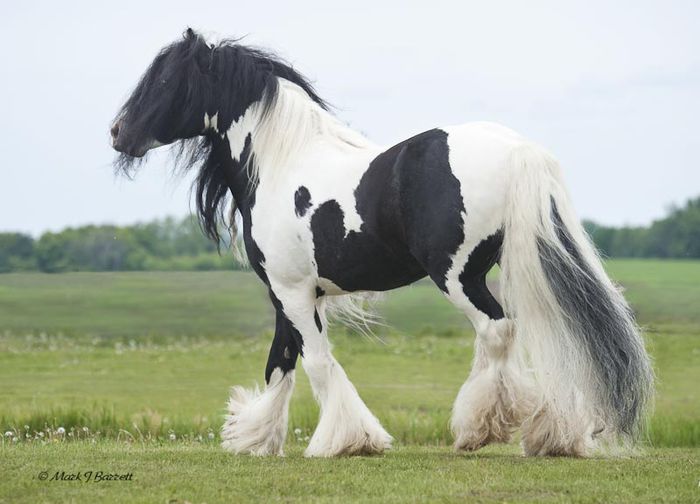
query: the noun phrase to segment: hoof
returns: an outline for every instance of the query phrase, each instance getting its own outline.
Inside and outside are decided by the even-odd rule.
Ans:
[[[572,422],[556,421],[546,409],[542,409],[530,418],[526,420],[522,427],[522,438],[521,445],[525,456],[548,456],[587,457],[593,449],[595,442],[592,435],[592,428],[585,427],[581,421]]]
[[[341,456],[374,455],[380,454],[391,448],[392,438],[382,427],[375,418],[372,425],[365,425],[353,430],[345,430],[336,428],[332,430],[324,430],[320,423],[303,455],[307,457],[330,457]]]
[[[471,452],[476,451],[493,442],[500,442],[507,443],[510,439],[496,440],[491,437],[488,432],[484,435],[483,433],[475,432],[463,432],[457,436],[453,445],[454,451],[458,452],[462,451]]]

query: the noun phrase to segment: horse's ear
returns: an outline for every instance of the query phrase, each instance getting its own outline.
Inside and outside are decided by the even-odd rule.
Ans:
[[[192,28],[190,27],[189,26],[183,35],[184,39],[189,40],[194,39],[196,38],[196,34]]]

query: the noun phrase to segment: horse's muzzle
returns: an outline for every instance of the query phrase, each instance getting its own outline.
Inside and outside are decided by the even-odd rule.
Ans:
[[[140,148],[136,148],[127,141],[126,141],[121,120],[117,120],[112,126],[110,130],[112,141],[112,147],[117,151],[132,157],[140,158],[144,156],[148,149]]]

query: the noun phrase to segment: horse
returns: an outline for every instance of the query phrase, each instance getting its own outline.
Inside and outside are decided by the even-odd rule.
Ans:
[[[316,457],[381,453],[391,447],[392,438],[365,404],[332,352],[328,337],[329,315],[334,309],[366,321],[362,300],[369,293],[388,291],[429,277],[446,298],[467,316],[476,333],[472,367],[455,400],[450,425],[456,450],[474,451],[493,442],[508,442],[519,428],[524,455],[589,456],[606,447],[634,447],[642,432],[653,389],[653,372],[632,312],[618,287],[608,278],[598,255],[573,210],[557,161],[544,149],[504,126],[483,121],[430,129],[389,147],[379,146],[338,119],[304,76],[275,54],[229,38],[214,44],[190,28],[182,36],[159,52],[111,124],[112,147],[118,151],[115,169],[130,175],[155,147],[174,145],[178,166],[196,170],[195,198],[202,229],[218,244],[223,237],[228,203],[242,228],[242,241],[251,267],[266,287],[275,313],[275,330],[265,370],[265,389],[232,388],[221,436],[224,450],[255,455],[283,455],[296,364],[299,356],[320,407],[320,418],[304,455]],[[497,264],[500,268],[500,293],[493,295],[485,276]]]

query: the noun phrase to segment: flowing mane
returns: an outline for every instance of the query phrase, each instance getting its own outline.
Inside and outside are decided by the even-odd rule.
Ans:
[[[200,47],[207,47],[210,52],[211,66],[210,70],[215,80],[215,101],[218,105],[208,110],[205,122],[221,135],[225,135],[234,123],[243,121],[245,113],[255,112],[255,120],[268,124],[267,132],[274,131],[273,109],[280,107],[280,95],[283,91],[285,81],[294,84],[304,95],[306,99],[313,103],[321,110],[328,111],[329,105],[317,93],[308,79],[275,54],[261,49],[241,45],[238,39],[227,39],[216,45],[207,46],[198,35],[197,40]],[[177,163],[181,170],[199,169],[194,188],[197,212],[203,229],[208,236],[219,244],[226,219],[226,208],[230,198],[229,227],[235,240],[235,224],[236,202],[232,199],[222,163],[228,162],[226,152],[220,155],[214,147],[218,140],[215,135],[211,134],[196,139],[183,141],[178,148]],[[236,154],[236,161],[247,165],[253,181],[257,178],[259,163],[263,161],[258,149],[252,156],[242,156],[243,138],[241,147]]]
[[[209,51],[210,65],[209,70],[214,78],[214,91],[216,95],[217,110],[213,111],[218,116],[218,127],[220,131],[227,131],[233,122],[239,120],[251,103],[259,102],[263,111],[267,112],[276,101],[280,90],[279,79],[284,79],[295,84],[315,103],[324,110],[328,110],[328,104],[318,96],[313,86],[307,78],[293,68],[290,64],[271,52],[258,48],[246,46],[239,43],[240,39],[226,39],[215,45],[207,45],[201,36],[197,36],[196,43],[199,51]]]

